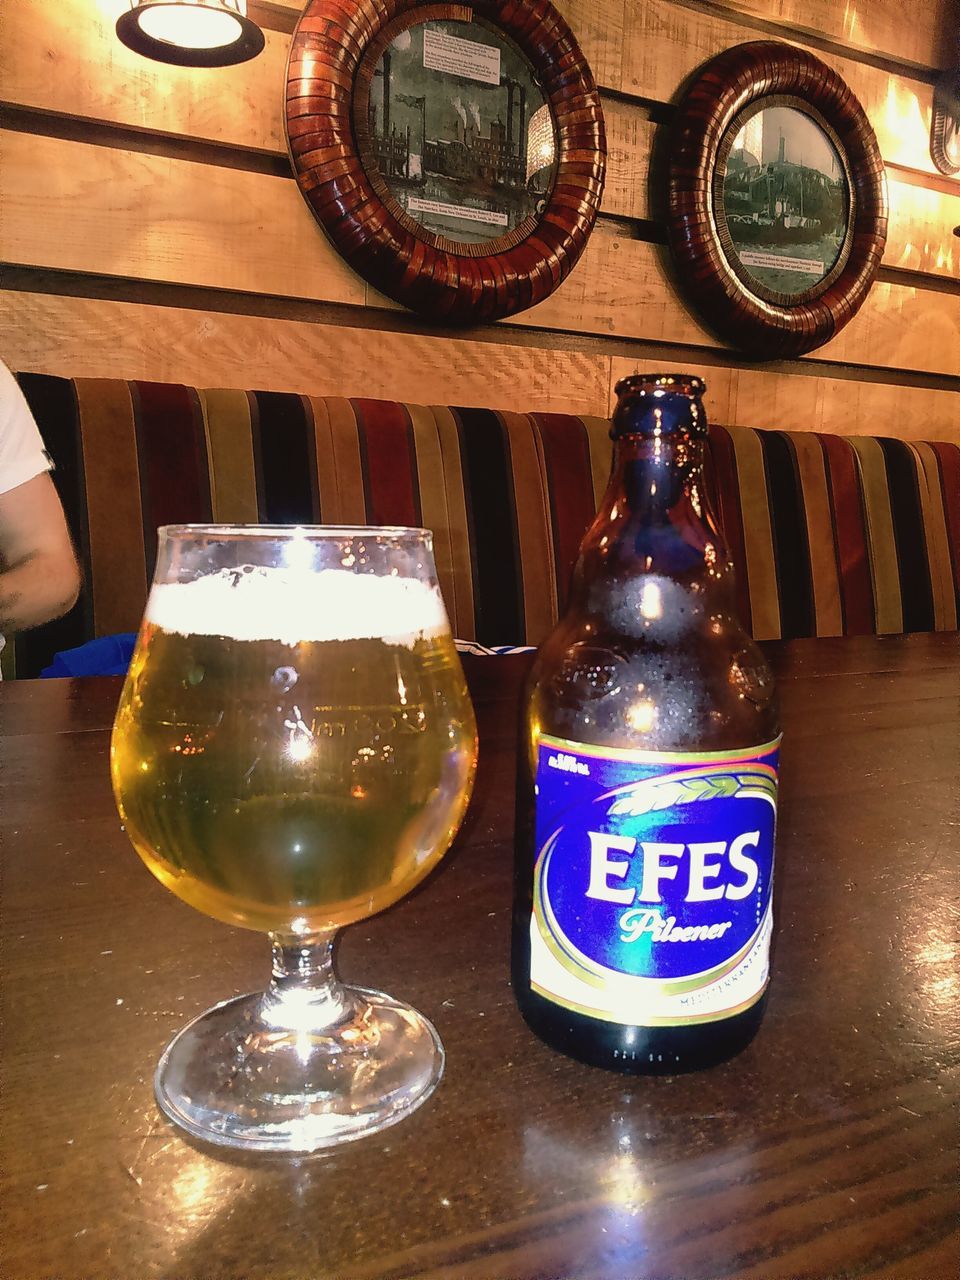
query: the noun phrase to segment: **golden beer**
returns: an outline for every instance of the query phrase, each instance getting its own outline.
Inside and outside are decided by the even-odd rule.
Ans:
[[[230,923],[286,936],[318,933],[369,916],[401,898],[435,865],[454,837],[470,796],[476,749],[475,720],[438,591],[421,583],[334,570],[292,576],[279,568],[247,568],[192,582],[155,585],[117,715],[111,753],[114,788],[128,836],[152,872],[174,893],[204,913]]]

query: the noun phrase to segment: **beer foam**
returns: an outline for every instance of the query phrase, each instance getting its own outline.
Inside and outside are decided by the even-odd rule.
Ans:
[[[338,569],[311,571],[245,566],[207,575],[185,583],[154,584],[148,599],[145,620],[170,634],[216,636],[242,641],[272,641],[291,646],[303,641],[340,641],[371,638],[410,648],[419,637],[448,633],[449,623],[438,587],[416,579],[355,573]]]

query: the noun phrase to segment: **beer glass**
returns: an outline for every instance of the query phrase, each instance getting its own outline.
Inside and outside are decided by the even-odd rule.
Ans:
[[[161,528],[154,581],[116,717],[111,746],[112,783],[127,835],[155,877],[183,900],[213,918],[269,934],[274,952],[269,989],[220,1003],[184,1028],[164,1052],[155,1075],[156,1098],[166,1115],[198,1138],[239,1148],[307,1152],[354,1139],[397,1122],[428,1098],[443,1073],[443,1049],[434,1027],[413,1008],[380,992],[341,985],[333,969],[335,931],[392,905],[426,876],[450,844],[470,799],[476,758],[475,720],[439,589],[429,533],[420,529],[186,525]]]

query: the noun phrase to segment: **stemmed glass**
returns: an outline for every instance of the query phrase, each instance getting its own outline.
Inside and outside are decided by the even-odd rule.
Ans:
[[[167,1115],[197,1137],[233,1147],[306,1152],[348,1141],[396,1123],[426,1099],[441,1078],[444,1051],[433,1025],[408,1005],[376,991],[342,986],[333,969],[335,931],[397,902],[425,876],[448,848],[469,802],[476,759],[475,720],[438,585],[429,532],[399,528],[170,526],[160,530],[155,578],[114,725],[110,758],[115,796],[128,836],[150,870],[171,891],[212,918],[268,933],[274,950],[269,989],[218,1004],[182,1030],[162,1055],[155,1078],[156,1097]]]

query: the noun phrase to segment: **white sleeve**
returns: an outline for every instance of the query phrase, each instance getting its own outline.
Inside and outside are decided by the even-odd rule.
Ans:
[[[40,433],[23,393],[10,370],[0,360],[0,495],[51,469],[53,463],[45,450]]]

